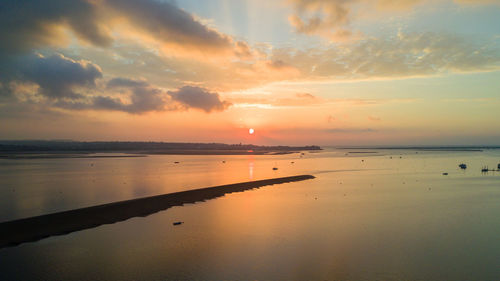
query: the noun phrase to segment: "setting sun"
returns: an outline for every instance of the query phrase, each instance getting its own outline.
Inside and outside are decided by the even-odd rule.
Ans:
[[[254,134],[255,130],[252,128],[249,129],[249,134],[252,135]]]

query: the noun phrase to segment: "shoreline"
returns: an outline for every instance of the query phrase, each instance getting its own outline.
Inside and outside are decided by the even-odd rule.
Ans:
[[[111,224],[129,219],[135,217],[144,217],[175,206],[181,206],[185,204],[200,202],[220,197],[230,193],[240,192],[265,186],[314,179],[315,177],[311,175],[299,175],[297,176],[284,177],[216,186],[147,197],[70,210],[61,212],[27,218],[4,222],[0,223],[0,248],[11,247],[24,243],[37,241],[48,237],[67,234],[73,232],[91,228],[106,224]]]
[[[232,150],[169,150],[165,151],[123,151],[99,152],[101,151],[93,152],[80,152],[76,153],[72,151],[61,151],[47,152],[43,151],[37,152],[22,152],[0,153],[0,159],[14,160],[35,159],[67,159],[71,158],[80,159],[105,158],[134,158],[147,157],[151,155],[191,155],[196,156],[225,155],[229,156],[234,155],[284,155],[300,153],[302,151],[254,151]],[[120,155],[102,155],[104,154],[122,154]],[[93,155],[98,153],[101,155]]]

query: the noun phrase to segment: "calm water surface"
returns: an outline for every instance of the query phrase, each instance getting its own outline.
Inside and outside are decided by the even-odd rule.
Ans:
[[[316,179],[302,182],[277,185],[230,195],[207,202],[172,208],[144,218],[138,218],[0,250],[0,280],[500,280],[500,172],[480,173],[483,165],[495,168],[500,161],[500,150],[486,150],[482,152],[429,152],[406,150],[378,150],[376,154],[346,154],[346,150],[329,149],[325,152],[274,156],[172,156],[160,155],[138,158],[57,159],[0,160],[0,221],[4,221],[116,201],[215,185],[301,174],[314,174]],[[462,162],[469,164],[465,172],[457,167]],[[171,224],[178,220],[186,222],[179,227]]]

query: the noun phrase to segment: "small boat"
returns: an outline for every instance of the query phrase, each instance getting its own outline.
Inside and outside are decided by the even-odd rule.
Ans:
[[[500,169],[500,162],[497,167],[498,169],[499,171]]]
[[[484,173],[489,171],[489,168],[487,167],[483,167],[481,171],[482,172]]]
[[[441,174],[444,175],[448,175],[448,173],[444,172],[446,173]]]
[[[274,170],[278,170],[278,168],[276,167],[271,168]]]
[[[177,221],[179,222],[173,222],[174,227],[175,226],[183,224],[183,222],[181,221]]]
[[[459,164],[459,167],[462,169],[467,169],[467,165],[462,163],[463,164]]]

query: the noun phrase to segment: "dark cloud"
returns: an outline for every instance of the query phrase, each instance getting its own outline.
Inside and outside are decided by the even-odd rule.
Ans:
[[[32,84],[38,86],[37,93],[53,100],[56,104],[77,109],[91,107],[138,113],[154,110],[161,110],[170,98],[164,91],[151,86],[146,81],[117,78],[110,80],[104,90],[110,91],[119,88],[129,88],[130,103],[123,103],[119,100],[101,96],[95,97],[96,80],[102,78],[103,74],[98,65],[82,60],[74,60],[59,54],[46,56],[35,54],[34,50],[58,44],[67,39],[64,28],[73,32],[78,38],[97,46],[107,47],[114,41],[109,32],[120,24],[116,22],[128,22],[131,28],[164,43],[174,43],[188,49],[206,50],[232,48],[234,43],[231,38],[208,27],[188,13],[171,2],[152,0],[135,1],[129,0],[56,0],[46,1],[26,0],[22,1],[12,0],[0,1],[0,77],[0,95],[2,101],[15,98],[16,83]],[[238,46],[246,56],[250,49],[244,42],[238,42]],[[82,94],[79,89],[90,92]],[[71,99],[74,101],[64,101],[60,99]]]
[[[148,87],[149,85],[146,81],[142,80],[137,80],[125,78],[119,78],[114,78],[107,82],[107,88],[118,88],[123,87],[127,88],[136,87]]]
[[[43,46],[54,42],[57,34],[56,25],[65,25],[72,29],[75,34],[80,38],[98,46],[106,46],[110,44],[112,40],[110,36],[103,27],[99,19],[99,14],[96,7],[92,1],[80,0],[52,0],[48,1],[28,0],[2,0],[0,3],[0,39],[0,55],[11,54],[16,54],[29,51],[35,48]]]
[[[187,107],[193,108],[200,109],[206,112],[217,111],[222,111],[228,108],[232,104],[226,101],[222,101],[217,93],[213,93],[209,92],[205,89],[197,87],[189,86],[185,86],[175,91],[169,91],[168,94],[176,101]]]
[[[168,99],[163,91],[159,89],[152,87],[137,87],[132,90],[131,100],[131,104],[127,108],[127,112],[134,113],[142,113],[148,111],[160,111],[165,110],[165,107],[168,101]]]
[[[94,110],[119,111],[134,114],[142,114],[148,112],[156,111],[175,110],[175,106],[171,105],[168,98],[163,91],[153,88],[136,88],[131,91],[128,101],[122,101],[121,99],[110,96],[95,96],[89,97],[85,100],[73,101],[61,100],[53,104],[57,107],[74,110]]]
[[[99,110],[120,111],[135,114],[141,114],[153,111],[164,111],[183,110],[191,108],[199,109],[207,112],[224,110],[231,104],[221,101],[217,93],[211,93],[201,88],[186,86],[175,91],[168,92],[150,84],[145,80],[116,77],[104,84],[96,82],[104,76],[99,66],[90,62],[82,60],[77,61],[59,54],[46,57],[39,55],[28,55],[9,60],[9,68],[14,69],[9,73],[0,71],[4,75],[0,76],[0,102],[37,104],[48,108],[53,107],[74,110]],[[45,97],[41,101],[38,97]]]
[[[20,72],[22,81],[34,83],[39,86],[39,93],[47,97],[54,98],[77,98],[82,96],[74,92],[74,89],[79,87],[88,88],[95,88],[96,84],[96,79],[102,78],[102,72],[99,66],[87,61],[76,61],[58,54],[48,57],[37,55],[29,56],[21,60],[22,64]]]
[[[87,97],[87,99],[75,101],[58,101],[55,105],[62,108],[78,110],[100,110],[121,111],[133,114],[139,114],[154,111],[172,110],[176,108],[171,103],[169,96],[162,90],[151,85],[143,80],[138,80],[118,77],[111,79],[107,84],[107,89],[111,91],[109,94],[113,95],[113,90],[119,90],[124,97],[125,101],[117,97],[100,95]]]
[[[106,2],[108,7],[126,20],[131,22],[135,28],[139,28],[143,31],[152,35],[155,39],[163,41],[176,43],[184,46],[193,47],[198,49],[211,48],[228,48],[232,46],[232,39],[208,27],[200,22],[187,12],[170,2],[161,2],[153,0],[145,0],[141,1],[131,0],[107,0]]]
[[[8,85],[4,83],[0,82],[0,102],[6,101],[10,100],[13,96],[12,94],[12,90],[10,89],[9,85]]]
[[[120,111],[135,114],[141,114],[153,111],[170,111],[183,110],[192,108],[202,110],[206,112],[219,111],[225,110],[231,104],[225,101],[221,101],[217,93],[211,93],[201,88],[189,86],[185,86],[177,90],[167,92],[151,85],[145,81],[125,78],[114,78],[107,82],[107,89],[111,91],[108,96],[101,95],[88,97],[84,100],[60,100],[55,103],[55,106],[67,109],[78,110],[99,110]],[[119,91],[122,97],[121,99],[114,96],[112,91]]]
[[[190,14],[172,3],[153,0],[104,0],[100,1],[86,0],[52,0],[48,1],[28,0],[1,0],[0,5],[0,56],[25,53],[37,48],[60,43],[61,39],[65,39],[65,34],[58,28],[62,26],[69,28],[78,38],[97,46],[109,46],[113,41],[110,31],[116,27],[116,19],[124,20],[128,22],[132,28],[137,29],[160,41],[179,44],[185,47],[194,48],[202,51],[209,48],[209,50],[231,48],[233,43],[231,38],[208,27],[195,18]]]

